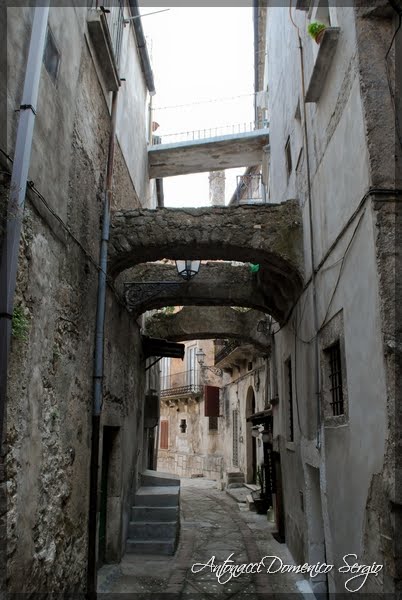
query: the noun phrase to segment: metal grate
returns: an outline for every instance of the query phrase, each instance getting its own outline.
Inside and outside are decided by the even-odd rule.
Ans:
[[[233,410],[232,412],[233,440],[233,465],[235,466],[239,466],[239,451],[238,453],[239,448],[238,427],[238,410]]]
[[[294,441],[294,423],[293,404],[293,400],[292,377],[292,370],[291,359],[289,358],[286,362],[286,369],[288,392],[288,428],[289,426],[288,435],[288,440],[292,442]]]
[[[344,414],[344,404],[342,380],[341,352],[340,347],[340,342],[338,341],[325,351],[328,357],[329,363],[329,368],[330,390],[332,399],[331,404],[333,415],[336,416]]]

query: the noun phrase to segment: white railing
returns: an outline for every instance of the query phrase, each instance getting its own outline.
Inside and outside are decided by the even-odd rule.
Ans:
[[[152,145],[167,144],[182,142],[196,141],[228,135],[234,135],[244,133],[251,132],[257,129],[267,128],[269,124],[265,121],[257,127],[254,122],[246,122],[194,130],[175,133],[169,133],[163,136],[153,135],[152,138]]]

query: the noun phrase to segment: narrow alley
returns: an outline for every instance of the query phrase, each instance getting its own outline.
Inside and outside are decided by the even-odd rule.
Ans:
[[[258,0],[238,6],[147,6],[143,0],[92,0],[67,6],[36,0],[24,6],[17,3],[0,8],[1,82],[5,85],[0,138],[0,541],[0,591],[11,598],[62,597],[85,600],[163,595],[176,598],[305,597],[332,600],[357,591],[379,600],[388,600],[402,593],[402,401],[402,303],[401,228],[402,100],[402,0],[351,1],[293,0],[283,4]]]
[[[195,597],[199,600],[210,597],[231,598],[243,597],[252,598],[252,594],[264,594],[264,598],[275,600],[275,595],[292,594],[293,599],[302,598],[300,591],[311,592],[302,576],[292,573],[268,574],[263,572],[252,574],[243,573],[228,580],[228,575],[223,575],[219,584],[217,574],[208,566],[201,568],[214,558],[217,566],[230,557],[236,565],[259,563],[264,556],[277,557],[286,565],[295,565],[285,544],[278,543],[271,534],[276,530],[274,524],[269,522],[266,516],[248,510],[244,494],[237,488],[230,490],[232,495],[218,489],[215,481],[202,478],[181,478],[181,530],[178,548],[174,556],[160,556],[127,554],[119,565],[105,565],[98,573],[98,594],[108,594],[108,598],[114,594],[129,593],[136,596],[162,593],[167,594],[185,594],[185,598]],[[264,561],[268,566],[272,559]],[[274,570],[280,564],[278,560]]]

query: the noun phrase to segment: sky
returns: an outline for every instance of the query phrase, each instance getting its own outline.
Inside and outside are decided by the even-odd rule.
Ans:
[[[153,119],[161,125],[155,133],[167,141],[174,141],[170,134],[208,128],[229,127],[216,133],[231,133],[233,124],[244,126],[252,122],[254,114],[253,103],[254,81],[253,52],[253,24],[251,7],[171,7],[169,11],[142,17],[142,23],[150,54],[155,80],[156,94],[153,98]],[[164,178],[165,206],[204,206],[209,204],[208,173]],[[244,169],[226,171],[226,203],[231,198],[236,185],[236,174],[242,174]],[[156,7],[144,6],[141,10],[142,15],[163,9]]]

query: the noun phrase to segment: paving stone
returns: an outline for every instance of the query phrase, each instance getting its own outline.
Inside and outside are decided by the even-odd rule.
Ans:
[[[292,600],[302,598],[295,584],[302,577],[294,574],[242,574],[221,585],[209,566],[197,573],[190,571],[194,563],[206,564],[214,556],[218,566],[231,555],[236,565],[257,562],[265,555],[279,556],[287,564],[295,564],[284,543],[280,545],[271,535],[275,525],[267,521],[266,516],[242,511],[238,503],[218,488],[216,482],[203,478],[181,479],[181,532],[179,544],[175,556],[158,557],[135,555],[126,555],[120,565],[105,565],[99,572],[99,591],[103,593],[125,593],[136,594],[138,598],[149,594],[155,600],[160,593],[162,597],[167,594],[184,597],[188,600],[202,600],[213,597],[236,600],[273,600],[276,595],[292,594]]]

